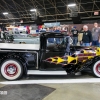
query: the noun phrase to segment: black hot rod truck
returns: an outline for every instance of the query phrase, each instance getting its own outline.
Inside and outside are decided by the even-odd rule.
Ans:
[[[76,73],[81,71],[87,68],[90,68],[94,75],[98,77],[100,77],[100,48],[92,47],[84,48],[86,47],[76,46],[70,46],[69,43],[69,36],[59,33],[51,33],[47,32],[49,33],[42,33],[40,36],[40,44],[17,44],[1,43],[0,46],[0,70],[1,74],[5,79],[10,80],[15,80],[20,78],[23,74],[30,75],[64,75]],[[51,40],[55,40],[56,42],[52,43],[54,42],[49,43],[50,41]],[[49,42],[47,41],[49,40]]]

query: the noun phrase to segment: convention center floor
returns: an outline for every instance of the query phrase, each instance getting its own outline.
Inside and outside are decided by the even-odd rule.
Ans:
[[[100,83],[66,83],[62,84],[22,84],[10,85],[0,84],[0,100],[99,100],[100,98]]]

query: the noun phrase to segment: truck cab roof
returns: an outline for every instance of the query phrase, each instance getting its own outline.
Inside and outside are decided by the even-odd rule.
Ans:
[[[60,32],[46,32],[41,34],[40,35],[40,36],[49,37],[54,37],[52,38],[60,37],[69,36],[66,34],[64,34]]]

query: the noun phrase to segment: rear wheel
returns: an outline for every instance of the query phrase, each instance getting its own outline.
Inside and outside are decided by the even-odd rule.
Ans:
[[[1,68],[1,74],[5,79],[10,80],[14,80],[18,79],[22,76],[23,72],[23,67],[19,61],[13,59],[10,59],[6,60],[2,63]]]
[[[95,62],[92,68],[93,73],[96,77],[100,77],[100,60],[99,60]]]

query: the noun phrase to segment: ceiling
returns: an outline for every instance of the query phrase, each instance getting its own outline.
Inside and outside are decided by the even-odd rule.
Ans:
[[[69,4],[67,3],[72,3],[69,1],[72,1],[77,4],[77,11],[75,12],[78,12],[82,20],[83,19],[95,19],[95,18],[99,19],[100,17],[99,15],[94,16],[94,11],[100,11],[100,0],[0,0],[0,23],[16,22],[20,22],[20,20],[23,20],[25,22],[30,22],[35,21],[32,18],[32,13],[34,12],[30,12],[30,9],[34,9],[33,8],[37,9],[37,14],[41,17],[43,21],[58,21],[71,20],[70,14],[71,10],[67,5]],[[1,13],[6,12],[10,13],[8,15],[4,15]]]

